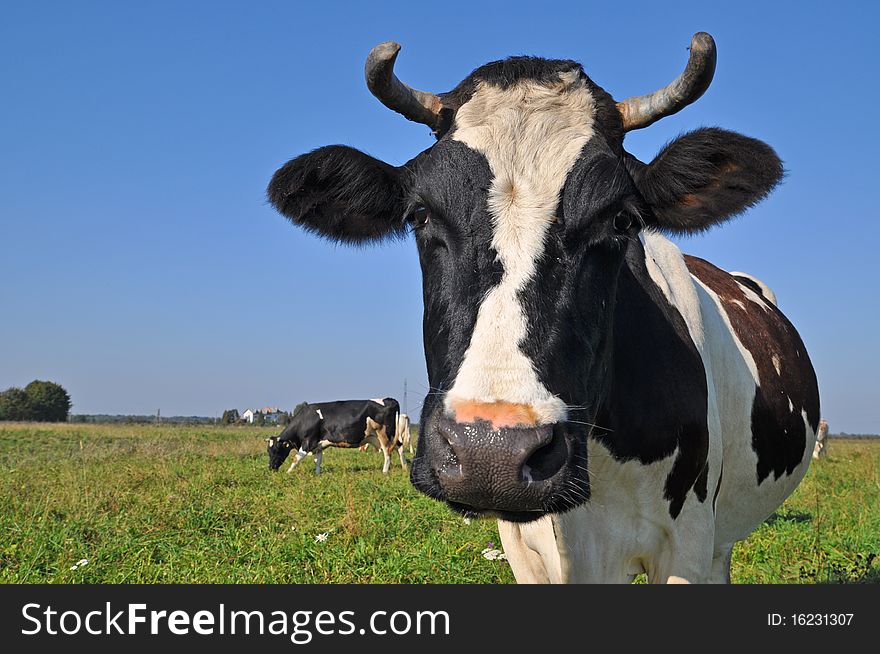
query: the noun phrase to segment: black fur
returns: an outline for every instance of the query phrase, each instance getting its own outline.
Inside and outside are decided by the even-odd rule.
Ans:
[[[293,159],[275,173],[267,189],[269,199],[276,209],[294,223],[321,235],[340,242],[359,243],[380,240],[388,235],[404,235],[405,189],[401,182],[404,172],[352,148],[338,145],[327,146]]]
[[[621,270],[613,319],[612,339],[613,351],[608,363],[610,370],[601,405],[594,420],[600,427],[594,434],[618,460],[638,460],[644,464],[655,463],[679,451],[664,486],[664,496],[669,502],[669,514],[676,519],[688,494],[692,489],[698,501],[705,502],[707,495],[707,463],[709,440],[706,372],[682,316],[667,300],[650,277],[645,265],[645,253],[639,241],[632,241],[627,254],[627,264]]]
[[[491,172],[485,157],[457,141],[445,140],[432,149],[429,157],[424,157],[412,167],[414,182],[411,192],[411,204],[420,204],[429,208],[429,218],[426,224],[413,226],[422,272],[424,308],[423,328],[426,359],[430,383],[435,390],[446,390],[454,379],[469,344],[479,306],[477,299],[483,297],[500,282],[504,269],[491,245],[492,233],[491,223],[486,207],[486,198],[491,179]]]
[[[767,196],[782,178],[784,173],[782,162],[771,147],[761,141],[718,128],[702,128],[681,136],[666,145],[649,165],[640,164],[630,157],[628,163],[643,197],[653,210],[657,226],[669,232],[686,233],[700,232],[746,210]]]

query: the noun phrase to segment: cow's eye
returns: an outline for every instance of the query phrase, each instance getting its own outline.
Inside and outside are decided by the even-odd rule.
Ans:
[[[409,213],[409,219],[412,224],[417,227],[427,224],[430,220],[430,211],[425,205],[418,205]]]
[[[616,214],[613,220],[613,226],[614,230],[620,233],[628,231],[634,222],[634,218],[631,212],[627,210],[622,210]]]

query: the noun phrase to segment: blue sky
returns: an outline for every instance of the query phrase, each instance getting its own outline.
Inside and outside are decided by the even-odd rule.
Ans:
[[[703,98],[677,115],[627,137],[627,148],[647,160],[670,138],[701,125],[719,125],[768,141],[784,159],[789,177],[768,201],[724,227],[681,242],[683,249],[729,269],[747,270],[769,283],[808,346],[819,376],[824,413],[834,431],[880,432],[880,402],[877,282],[880,276],[876,190],[878,67],[874,30],[880,16],[874,3],[543,2],[343,3],[327,2],[24,3],[4,6],[0,32],[0,389],[39,378],[60,381],[71,393],[75,412],[219,415],[225,409],[383,395],[403,396],[403,379],[409,380],[408,410],[416,415],[427,385],[422,346],[420,274],[412,241],[365,249],[330,245],[291,227],[265,203],[264,189],[274,170],[295,155],[329,143],[346,143],[397,165],[432,143],[428,131],[383,108],[364,87],[363,62],[372,45],[390,38],[403,44],[397,71],[409,84],[432,91],[448,90],[475,67],[506,55],[529,54],[580,60],[593,79],[617,98],[649,92],[669,82],[683,68],[692,32],[712,32],[720,51],[715,81]]]

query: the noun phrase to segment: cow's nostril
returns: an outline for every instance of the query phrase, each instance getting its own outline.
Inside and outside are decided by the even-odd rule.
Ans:
[[[524,463],[521,472],[521,478],[527,482],[537,482],[547,480],[559,472],[565,465],[568,459],[568,448],[564,435],[554,428],[554,433],[549,442],[535,450]]]

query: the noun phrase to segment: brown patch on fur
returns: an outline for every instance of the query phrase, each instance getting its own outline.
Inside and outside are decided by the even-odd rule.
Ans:
[[[490,422],[495,430],[506,427],[527,426],[534,426],[538,424],[538,416],[534,409],[526,404],[503,402],[502,401],[489,403],[470,401],[457,401],[452,404],[456,421],[460,423],[468,423],[483,420]]]
[[[338,442],[333,442],[331,446],[336,448],[347,449],[351,448],[360,447],[360,444],[351,443],[344,441]]]
[[[803,457],[806,441],[802,410],[806,413],[809,425],[815,433],[819,422],[819,400],[816,376],[800,336],[792,325],[773,303],[757,293],[758,302],[751,298],[733,276],[702,259],[685,255],[685,263],[694,276],[718,295],[735,334],[742,345],[751,354],[758,372],[759,381],[752,409],[752,445],[758,456],[757,478],[759,483],[772,472],[777,480],[783,473],[791,474]],[[775,356],[779,366],[778,373],[774,362]]]

